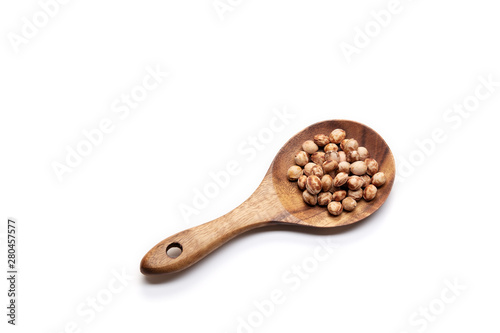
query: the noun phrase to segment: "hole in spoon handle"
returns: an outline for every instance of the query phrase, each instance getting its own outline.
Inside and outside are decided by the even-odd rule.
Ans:
[[[166,253],[169,258],[175,259],[181,255],[183,250],[182,245],[176,242],[173,242],[168,245],[166,249]]]

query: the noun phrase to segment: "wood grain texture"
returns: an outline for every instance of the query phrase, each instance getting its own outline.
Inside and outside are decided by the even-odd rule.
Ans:
[[[346,120],[331,120],[317,123],[308,127],[291,138],[278,153],[260,185],[250,198],[228,214],[209,222],[178,233],[165,239],[152,248],[142,259],[140,267],[142,273],[147,275],[156,274],[173,273],[189,267],[231,239],[244,232],[262,226],[276,224],[297,224],[315,227],[333,227],[351,224],[362,220],[379,209],[386,200],[391,190],[395,177],[395,164],[393,155],[383,138],[370,128],[357,122]],[[379,170],[385,173],[387,181],[379,190],[376,198],[372,201],[368,202],[361,200],[353,212],[345,212],[338,216],[331,216],[325,207],[316,206],[312,207],[307,205],[302,198],[302,193],[298,188],[296,182],[289,182],[286,176],[288,168],[294,164],[294,156],[301,148],[302,143],[307,140],[312,139],[315,134],[328,134],[335,128],[341,128],[345,130],[348,138],[354,138],[370,152],[371,157],[377,160],[379,164]],[[173,259],[166,255],[167,247],[173,243],[179,243],[182,247],[182,252],[179,257]]]

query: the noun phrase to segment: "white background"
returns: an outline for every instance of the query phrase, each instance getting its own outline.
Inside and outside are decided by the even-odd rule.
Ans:
[[[252,324],[239,332],[445,332],[498,331],[499,287],[498,254],[500,250],[498,217],[493,213],[498,205],[498,138],[500,85],[466,117],[446,112],[456,104],[472,100],[481,77],[500,82],[499,5],[492,1],[400,1],[400,11],[348,60],[340,49],[343,42],[354,45],[357,28],[374,27],[371,12],[387,9],[389,1],[232,1],[221,19],[211,1],[68,1],[38,32],[16,48],[10,41],[41,8],[37,0],[1,3],[0,81],[1,261],[5,272],[6,253],[5,236],[7,217],[17,218],[19,233],[18,327],[6,325],[7,281],[1,282],[2,326],[15,332],[94,332],[131,332],[155,330],[174,332],[237,332],[241,321]],[[312,123],[328,119],[352,119],[369,125],[385,138],[397,159],[399,179],[385,205],[370,219],[353,227],[325,233],[289,228],[276,228],[239,237],[183,273],[171,277],[146,279],[138,271],[141,258],[155,243],[172,234],[223,215],[247,198],[256,188],[279,148],[295,133]],[[85,138],[81,131],[95,129],[103,118],[112,119],[115,128],[60,182],[52,166],[54,162],[65,163],[67,146],[74,148]],[[208,173],[222,171],[231,159],[240,162],[241,170],[198,214],[184,219],[179,207],[191,204],[196,191],[212,181]],[[148,66],[170,73],[124,120],[111,108],[114,101],[141,84]],[[296,286],[285,279],[293,266],[309,262],[321,240],[336,244],[333,253]],[[237,149],[266,129],[279,109],[295,115],[253,156]],[[428,140],[437,127],[447,136],[424,156],[416,142]],[[254,303],[266,303],[275,288],[283,293],[282,302],[263,315]],[[94,316],[78,314],[94,296],[106,302]],[[446,284],[456,282],[467,287],[445,305],[441,295],[453,296]],[[123,271],[128,277],[125,287],[110,295],[108,284],[119,287],[113,275]],[[422,321],[418,309],[431,306],[437,315]]]

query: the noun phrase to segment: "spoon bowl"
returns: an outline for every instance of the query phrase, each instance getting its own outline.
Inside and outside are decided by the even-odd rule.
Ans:
[[[317,123],[310,126],[298,133],[287,142],[277,154],[270,169],[272,176],[274,188],[285,210],[298,219],[300,224],[316,227],[333,227],[351,224],[362,220],[377,211],[386,200],[389,194],[395,178],[395,161],[390,149],[381,136],[369,127],[357,122],[346,120],[332,120]],[[287,171],[289,167],[295,164],[294,159],[295,153],[300,150],[303,142],[312,138],[315,134],[324,133],[328,135],[332,130],[338,128],[345,129],[348,138],[354,138],[358,141],[360,146],[366,147],[370,153],[370,157],[375,159],[379,164],[379,168],[386,176],[386,183],[380,188],[375,199],[368,202],[361,199],[353,212],[345,212],[338,216],[331,215],[325,207],[317,206],[311,207],[304,202],[300,191],[297,186],[296,182],[287,181]]]
[[[256,190],[246,201],[229,213],[210,222],[180,232],[163,240],[151,249],[142,259],[140,267],[142,273],[147,275],[173,273],[189,267],[232,238],[246,231],[259,227],[278,224],[299,225],[327,228],[347,225],[360,221],[369,216],[381,207],[388,197],[395,179],[395,161],[390,149],[381,136],[368,126],[349,120],[330,120],[313,124],[295,135],[285,144],[277,154],[263,180]],[[369,202],[360,199],[355,210],[351,212],[345,212],[337,216],[331,215],[325,207],[308,205],[303,201],[302,192],[298,187],[296,182],[290,182],[287,178],[287,169],[295,164],[294,157],[304,141],[310,140],[317,134],[328,134],[336,128],[345,129],[348,138],[354,138],[369,151],[371,157],[379,163],[379,169],[386,175],[386,182],[379,190],[375,199]]]

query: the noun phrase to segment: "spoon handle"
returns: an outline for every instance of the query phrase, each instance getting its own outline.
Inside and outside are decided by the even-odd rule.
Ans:
[[[141,272],[146,275],[155,274],[172,273],[187,268],[201,259],[234,237],[246,231],[267,223],[250,223],[242,219],[233,219],[235,214],[229,214],[204,224],[182,231],[167,238],[156,245],[141,261]]]
[[[270,178],[267,174],[265,179],[251,197],[231,212],[221,217],[206,223],[180,232],[165,239],[152,248],[144,257],[141,262],[141,272],[147,275],[177,272],[192,265],[234,237],[244,232],[258,227],[286,221],[290,215],[286,212],[269,185]]]

